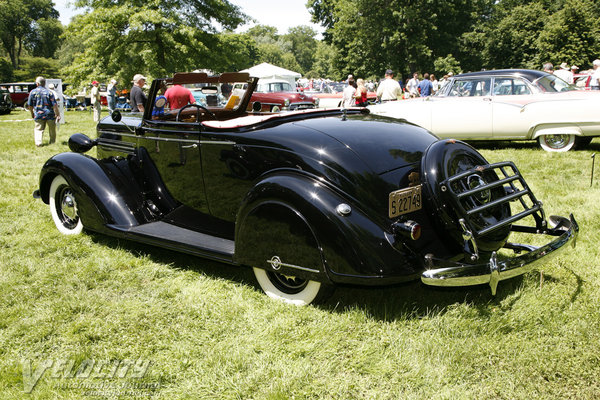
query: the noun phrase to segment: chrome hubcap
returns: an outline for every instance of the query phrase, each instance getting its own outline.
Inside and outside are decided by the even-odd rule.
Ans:
[[[548,146],[557,149],[563,148],[568,143],[569,139],[569,135],[547,135],[545,139],[546,142]]]
[[[77,205],[74,196],[70,189],[66,188],[67,189],[63,190],[60,202],[60,210],[62,217],[65,226],[69,227],[74,225],[78,222]]]

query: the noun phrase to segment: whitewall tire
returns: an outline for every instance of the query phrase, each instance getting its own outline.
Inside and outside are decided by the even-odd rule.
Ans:
[[[283,302],[300,306],[308,305],[312,302],[317,302],[327,290],[324,285],[319,282],[297,278],[265,270],[261,268],[253,268],[256,279],[263,290],[269,297]]]
[[[551,152],[565,152],[570,150],[574,147],[575,143],[575,135],[565,134],[559,134],[557,135],[543,135],[538,138],[539,143],[542,148],[546,151]]]
[[[83,225],[79,216],[79,212],[73,189],[68,183],[62,175],[57,175],[53,180],[50,187],[49,196],[49,202],[51,214],[54,222],[58,230],[62,233],[68,235],[77,234],[82,233]]]

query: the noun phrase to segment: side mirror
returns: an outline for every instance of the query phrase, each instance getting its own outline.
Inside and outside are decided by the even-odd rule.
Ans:
[[[116,123],[121,121],[122,117],[120,111],[116,110],[114,110],[111,115],[111,119]]]
[[[78,153],[84,153],[88,151],[97,144],[97,141],[91,139],[87,136],[81,133],[76,133],[71,136],[68,141],[68,145],[71,151]]]
[[[262,109],[262,105],[260,101],[256,101],[252,103],[252,111],[255,112],[260,112]]]

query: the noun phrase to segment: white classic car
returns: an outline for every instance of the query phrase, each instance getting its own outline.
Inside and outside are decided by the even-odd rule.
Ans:
[[[600,136],[600,91],[582,91],[553,75],[541,71],[512,69],[475,72],[458,75],[450,79],[435,96],[384,103],[368,107],[372,113],[406,120],[428,129],[439,137],[469,140],[538,140],[541,147],[547,151],[564,152],[576,146],[589,144],[594,136]]]

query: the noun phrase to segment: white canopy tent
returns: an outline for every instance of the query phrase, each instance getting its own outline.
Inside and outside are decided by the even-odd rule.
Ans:
[[[292,87],[295,88],[297,79],[301,78],[301,74],[296,72],[292,71],[267,63],[263,63],[250,68],[239,72],[248,72],[251,76],[256,77],[263,81],[282,80],[289,82]]]

